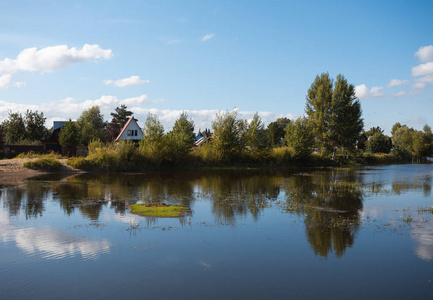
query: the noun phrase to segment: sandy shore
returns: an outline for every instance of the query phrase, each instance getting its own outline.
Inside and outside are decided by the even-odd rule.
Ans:
[[[47,172],[33,170],[23,167],[23,164],[28,161],[37,160],[38,158],[19,158],[15,159],[4,159],[0,160],[0,185],[16,184],[27,178],[35,176],[41,174],[46,174]],[[65,167],[59,172],[64,173],[81,173],[81,171],[77,169],[71,167],[66,164],[67,159],[59,159],[59,162]]]

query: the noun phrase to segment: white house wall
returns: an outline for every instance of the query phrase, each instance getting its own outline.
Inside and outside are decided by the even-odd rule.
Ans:
[[[143,134],[135,119],[128,124],[128,126],[124,131],[120,137],[119,140],[128,140],[126,139],[135,140],[141,140],[143,135]],[[128,131],[130,130],[136,130],[137,132],[137,136],[128,136]]]

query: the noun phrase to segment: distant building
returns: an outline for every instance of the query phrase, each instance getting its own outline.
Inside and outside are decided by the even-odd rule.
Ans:
[[[131,117],[127,122],[118,136],[117,135],[116,142],[117,142],[121,140],[128,140],[137,141],[141,140],[143,136],[143,132],[141,128],[139,126],[137,122],[138,120],[133,117]]]

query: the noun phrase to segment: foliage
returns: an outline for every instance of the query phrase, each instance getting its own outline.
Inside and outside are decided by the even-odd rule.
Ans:
[[[116,107],[115,112],[110,114],[113,118],[113,122],[119,126],[121,128],[123,128],[127,122],[129,118],[129,117],[133,115],[133,112],[128,110],[127,111],[127,106],[124,104],[123,103],[120,107]]]
[[[368,149],[373,153],[389,153],[391,149],[392,144],[391,146],[390,138],[382,133],[381,131],[375,131],[377,132],[373,133],[367,142],[367,149]]]
[[[107,124],[107,136],[109,141],[112,141],[116,139],[120,133],[122,128],[120,126],[118,122],[113,118],[111,122]]]
[[[307,119],[303,118],[298,118],[297,120],[287,125],[285,138],[287,145],[293,149],[294,153],[293,153],[295,158],[307,158],[312,152],[313,147],[314,143],[314,137],[313,137],[310,125]]]
[[[47,154],[43,154],[37,153],[30,151],[32,152],[22,153],[20,154],[15,157],[20,159],[27,158],[48,158],[59,159],[63,157],[59,154],[55,152],[51,152]]]
[[[36,170],[53,171],[57,171],[61,169],[62,165],[57,159],[53,158],[41,158],[34,161],[29,161],[23,164],[24,167]]]
[[[72,157],[67,160],[67,164],[72,167],[78,169],[88,171],[94,170],[97,167],[95,163],[92,159],[81,157]]]
[[[356,144],[361,134],[364,125],[362,117],[362,112],[360,103],[355,94],[355,87],[347,82],[346,78],[340,74],[338,75],[334,86],[331,110],[331,122],[330,127],[332,144],[336,146],[345,148],[354,152]]]
[[[76,146],[79,144],[80,138],[79,131],[75,123],[70,120],[72,119],[69,119],[69,120],[65,125],[61,127],[60,131],[59,140],[60,145],[70,147]]]
[[[240,140],[243,129],[244,130],[245,126],[243,122],[237,119],[237,112],[238,111],[234,110],[230,112],[227,111],[218,113],[212,123],[212,128],[214,133],[212,137],[213,141],[212,142],[217,156],[219,160],[224,161],[230,161],[236,157],[240,155]]]
[[[17,143],[25,138],[26,134],[25,135],[26,130],[25,123],[23,116],[18,112],[12,113],[10,110],[8,119],[5,119],[2,124],[3,130],[4,140],[6,144],[13,144]]]
[[[160,164],[166,157],[167,151],[167,138],[164,133],[164,129],[157,116],[149,113],[145,122],[143,130],[143,135],[142,139],[139,143],[139,148],[140,154],[148,158],[154,163]]]
[[[264,128],[264,125],[259,115],[256,113],[250,123],[248,124],[244,134],[243,133],[243,138],[245,142],[245,146],[247,147],[248,151],[255,154],[259,154],[267,149],[267,137],[266,132]]]
[[[38,111],[33,112],[32,110],[27,110],[27,111],[24,118],[26,130],[25,135],[26,139],[31,140],[37,141],[41,141],[47,138],[48,134],[48,131],[45,126],[46,116],[45,118],[43,112],[39,113],[38,112]]]
[[[270,123],[267,127],[268,143],[273,147],[277,146],[284,142],[285,133],[285,129],[290,122],[291,122],[290,119],[283,117],[285,118],[279,118],[275,121]]]
[[[107,136],[105,130],[107,125],[103,118],[103,115],[101,114],[99,106],[94,106],[89,109],[83,111],[81,115],[77,121],[77,126],[81,136],[81,140],[80,140],[83,145],[88,145],[91,140],[94,139],[106,140]]]
[[[330,78],[328,73],[322,73],[321,76],[317,75],[315,79],[307,93],[305,110],[311,123],[313,134],[316,138],[318,146],[324,150],[331,148],[329,132],[329,129],[331,121],[331,112],[330,110],[332,102],[333,90],[333,80]]]
[[[325,153],[335,147],[342,147],[349,150],[354,151],[356,143],[361,133],[363,126],[362,112],[359,100],[356,98],[354,85],[348,83],[344,76],[338,74],[335,84],[327,72],[317,75],[307,94],[306,101],[306,112],[311,123],[313,133],[318,145]]]
[[[194,128],[194,123],[188,116],[184,111],[180,116],[175,122],[172,131],[168,135],[169,142],[170,146],[170,151],[174,159],[181,159],[185,157],[191,150],[194,144],[195,139]]]

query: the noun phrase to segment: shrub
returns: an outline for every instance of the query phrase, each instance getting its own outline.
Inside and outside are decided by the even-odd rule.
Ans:
[[[62,168],[62,164],[56,159],[52,158],[41,158],[39,159],[34,161],[30,161],[23,164],[24,167],[36,170],[52,171],[56,171],[61,169]]]
[[[94,162],[86,158],[82,157],[72,157],[67,160],[67,164],[72,167],[74,168],[88,171],[93,170],[97,167],[96,166]]]

